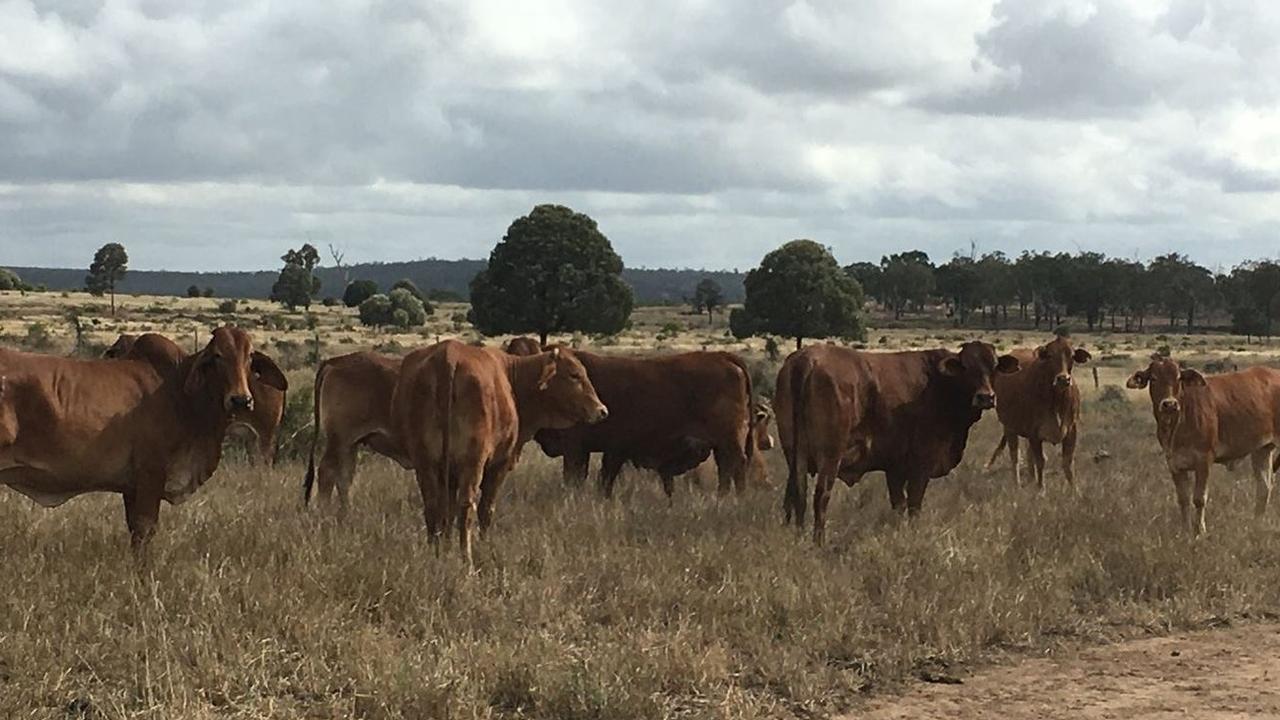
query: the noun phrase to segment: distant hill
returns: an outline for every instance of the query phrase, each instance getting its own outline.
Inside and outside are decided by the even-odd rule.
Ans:
[[[224,272],[136,271],[130,269],[117,291],[128,294],[185,295],[189,286],[211,287],[218,297],[267,298],[279,271]],[[345,271],[351,279],[370,279],[385,289],[400,279],[408,278],[423,290],[446,290],[468,297],[470,280],[486,264],[479,260],[447,260],[430,259],[406,262],[352,264]],[[711,277],[721,285],[729,303],[741,302],[743,298],[743,274],[724,271],[710,271],[683,269],[628,269],[623,272],[623,278],[632,287],[638,304],[677,304],[690,297],[697,282],[704,277]],[[52,290],[77,290],[83,288],[86,269],[12,267],[28,284],[48,286]],[[320,296],[341,297],[343,290],[343,272],[326,266],[317,270],[322,283]]]

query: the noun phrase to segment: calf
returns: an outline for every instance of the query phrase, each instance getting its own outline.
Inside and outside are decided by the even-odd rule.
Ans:
[[[1229,464],[1247,457],[1251,460],[1256,492],[1255,512],[1259,517],[1265,513],[1272,487],[1273,459],[1280,436],[1280,371],[1263,367],[1206,377],[1194,369],[1180,367],[1175,360],[1155,355],[1147,368],[1134,373],[1126,383],[1130,389],[1148,389],[1156,425],[1156,435],[1172,477],[1182,520],[1198,535],[1206,530],[1204,513],[1207,499],[1207,480],[1212,463]],[[1189,506],[1194,501],[1195,519],[1189,516]]]
[[[252,375],[283,393],[288,383],[272,359],[253,350],[248,334],[234,326],[215,329],[207,346],[164,373],[147,359],[83,360],[0,350],[0,482],[51,508],[88,491],[122,494],[133,548],[140,552],[154,531],[162,499],[176,505],[191,496],[217,469],[224,435],[236,412],[252,411],[255,402],[248,382]],[[143,359],[164,357],[166,339],[146,334],[138,339],[134,349]]]
[[[1062,444],[1061,464],[1067,483],[1074,483],[1074,454],[1078,438],[1081,396],[1072,374],[1075,365],[1087,363],[1092,355],[1082,348],[1073,349],[1067,338],[1058,337],[1053,341],[1034,350],[1016,350],[1011,354],[1019,360],[1020,368],[1016,373],[998,373],[993,380],[998,400],[996,412],[1003,429],[1002,437],[986,466],[991,468],[1003,448],[1008,447],[1015,483],[1021,485],[1018,451],[1019,438],[1027,438],[1037,486],[1043,488],[1045,459],[1044,444]]]
[[[394,429],[413,466],[422,495],[427,529],[433,541],[457,518],[461,554],[471,565],[471,532],[477,515],[482,533],[489,527],[498,490],[515,463],[524,444],[539,430],[600,421],[609,413],[596,394],[585,369],[571,351],[559,349],[522,357],[448,340],[406,355],[393,395],[391,412]]]

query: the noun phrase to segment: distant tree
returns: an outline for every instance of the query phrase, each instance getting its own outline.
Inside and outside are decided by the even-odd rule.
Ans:
[[[109,293],[111,301],[111,313],[114,318],[116,308],[115,301],[116,284],[126,276],[128,261],[128,255],[123,245],[116,243],[106,243],[96,252],[85,280],[85,287],[91,293],[97,296]]]
[[[342,301],[348,307],[359,307],[365,300],[379,292],[378,284],[371,280],[363,279],[350,282],[346,286],[343,294]]]
[[[0,291],[7,291],[20,290],[24,289],[24,284],[18,274],[10,270],[4,268],[0,268]]]
[[[971,257],[958,254],[949,261],[935,270],[936,291],[945,299],[957,321],[962,325],[966,324],[969,311],[980,304],[981,290],[982,283],[978,265]]]
[[[1185,319],[1185,329],[1189,333],[1194,331],[1196,315],[1202,310],[1214,307],[1219,299],[1212,273],[1207,269],[1189,260],[1186,256],[1176,253],[1171,253],[1155,258],[1149,266],[1148,271],[1152,284],[1156,287],[1158,302],[1168,316],[1170,328],[1174,327],[1179,318]]]
[[[908,304],[914,304],[918,309],[935,290],[934,268],[926,253],[916,250],[884,256],[881,261],[881,289],[884,299],[893,310],[896,318],[900,318]]]
[[[864,295],[873,299],[883,305],[888,305],[883,293],[883,272],[881,267],[871,262],[855,262],[845,267],[845,272],[855,279],[863,289]]]
[[[766,333],[794,338],[798,350],[805,338],[837,337],[863,339],[865,332],[861,321],[862,289],[854,279],[842,269],[828,250],[813,240],[792,240],[766,255],[758,267],[748,272],[745,279],[746,301],[736,321],[731,314],[731,332],[750,330],[750,334]]]
[[[300,307],[309,308],[312,301],[321,288],[321,282],[314,272],[319,263],[320,257],[318,251],[308,243],[295,250],[290,249],[281,258],[285,265],[271,291],[271,299],[280,303],[290,310]]]
[[[202,292],[202,297],[209,298],[215,298],[215,293],[214,289],[210,286],[206,286]]]
[[[712,323],[715,311],[721,309],[724,305],[724,294],[720,284],[710,278],[703,278],[696,285],[691,303],[696,313],[706,312],[708,316],[708,324]]]
[[[991,323],[998,327],[1001,321],[999,313],[1003,315],[1003,321],[1008,321],[1008,304],[1016,298],[1016,291],[1013,266],[1004,253],[998,251],[984,254],[977,263],[976,270],[979,277],[979,289],[974,299],[985,308],[989,306]]]
[[[633,305],[631,289],[621,280],[622,261],[592,218],[560,205],[538,205],[528,215],[516,219],[490,254],[487,267],[471,280],[471,321],[484,335],[536,332],[544,345],[550,333],[574,331],[614,335],[625,327]]]
[[[192,285],[187,288],[186,294],[188,298],[199,298],[201,295],[201,289],[196,285]]]
[[[1103,314],[1118,290],[1111,275],[1112,268],[1108,266],[1104,255],[1096,252],[1081,252],[1074,256],[1068,258],[1065,263],[1067,274],[1061,290],[1062,299],[1066,305],[1068,314],[1085,317],[1089,330],[1093,331],[1101,322]]]
[[[270,299],[279,303],[289,310],[293,310],[299,307],[309,308],[316,288],[315,278],[301,265],[293,264],[286,264],[272,287]]]
[[[422,302],[404,288],[398,288],[387,294],[376,294],[364,300],[359,306],[359,317],[362,323],[371,326],[393,326],[403,329],[424,325],[428,314]]]
[[[398,287],[388,292],[388,297],[392,304],[393,311],[404,311],[406,324],[401,327],[418,326],[425,325],[427,316],[434,311],[421,299],[406,288]]]
[[[451,290],[437,288],[433,288],[427,292],[427,300],[436,303],[455,303],[466,302],[466,298],[460,294]]]
[[[424,295],[413,281],[407,278],[402,278],[394,283],[391,289],[405,289],[420,300],[426,300]]]
[[[1217,283],[1220,295],[1224,298],[1232,319],[1233,331],[1245,335],[1271,338],[1276,330],[1276,321],[1280,316],[1280,264],[1273,261],[1254,261],[1237,266],[1229,275],[1218,278]]]

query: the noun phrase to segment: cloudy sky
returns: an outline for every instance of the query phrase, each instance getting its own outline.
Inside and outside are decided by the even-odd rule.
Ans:
[[[629,266],[747,267],[784,240],[808,236],[831,246],[844,263],[916,246],[943,260],[958,250],[1091,249],[1132,258],[1177,249],[1213,267],[1280,252],[1280,5],[1266,0],[733,0],[618,2],[614,0],[423,0],[416,2],[331,0],[0,0],[0,264],[83,266],[103,241],[124,241],[136,268],[233,269],[275,267],[284,248],[307,241],[344,247],[349,260],[484,257],[513,218],[540,202],[562,202],[594,216]]]

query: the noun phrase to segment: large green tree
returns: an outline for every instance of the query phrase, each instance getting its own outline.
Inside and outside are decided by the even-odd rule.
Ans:
[[[516,219],[490,254],[487,267],[476,275],[471,282],[471,322],[486,335],[536,332],[544,345],[551,333],[578,331],[611,334],[623,330],[633,308],[632,290],[621,280],[622,261],[592,218],[560,205],[538,205],[527,215]]]
[[[766,255],[758,267],[748,272],[744,281],[746,296],[744,307],[731,318],[731,329],[738,336],[768,334],[794,338],[798,350],[805,338],[839,337],[864,340],[865,332],[861,317],[863,292],[856,280],[841,267],[827,249],[812,240],[792,240]]]
[[[272,287],[270,299],[279,302],[290,310],[300,306],[308,309],[321,287],[321,282],[314,272],[319,263],[320,257],[318,251],[308,243],[295,250],[291,249],[281,256],[284,265],[276,282]]]
[[[97,250],[85,280],[85,287],[91,293],[98,296],[109,293],[112,316],[116,312],[115,295],[116,286],[127,274],[128,256],[124,246],[118,243],[107,243]]]
[[[880,281],[883,300],[894,310],[895,318],[900,318],[907,304],[914,304],[918,309],[935,290],[935,281],[934,268],[926,252],[914,250],[882,257]]]

